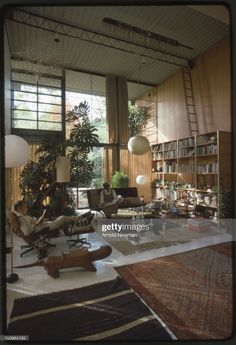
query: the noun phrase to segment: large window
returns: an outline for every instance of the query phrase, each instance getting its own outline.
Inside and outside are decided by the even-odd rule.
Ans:
[[[99,141],[102,143],[106,143],[107,139],[106,128],[106,97],[97,95],[92,95],[84,93],[67,91],[66,94],[66,107],[67,111],[71,109],[76,105],[78,105],[82,102],[87,102],[89,106],[89,117],[91,125],[92,125],[97,128],[97,133],[99,137]]]
[[[57,77],[44,77],[46,76],[36,77],[34,74],[24,73],[16,71],[12,71],[12,128],[17,129],[22,129],[50,131],[63,131],[62,114],[62,99],[61,78]]]
[[[104,181],[104,149],[103,144],[106,144],[108,139],[107,135],[106,112],[106,88],[105,77],[79,72],[66,71],[66,112],[67,112],[82,103],[86,102],[89,107],[89,112],[88,114],[91,125],[97,129],[97,133],[99,137],[100,146],[93,148],[88,157],[94,164],[94,176],[91,181],[83,185],[79,184],[78,188],[72,188],[73,195],[78,208],[88,207],[87,195],[86,190],[89,188],[101,188]],[[71,126],[70,124],[66,124],[66,136],[69,137]]]

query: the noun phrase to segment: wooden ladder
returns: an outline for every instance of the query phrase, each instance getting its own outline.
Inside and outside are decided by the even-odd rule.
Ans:
[[[190,136],[199,134],[199,129],[197,117],[195,104],[194,99],[191,76],[190,67],[184,67],[182,68],[183,82],[184,90],[186,106],[187,115],[189,128]]]

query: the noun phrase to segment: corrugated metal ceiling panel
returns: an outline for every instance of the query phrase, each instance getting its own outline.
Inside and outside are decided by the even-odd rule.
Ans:
[[[110,17],[179,41],[183,44],[194,48],[193,50],[182,47],[173,46],[154,41],[146,38],[146,44],[152,44],[153,47],[184,56],[190,60],[197,56],[229,33],[229,26],[217,20],[187,6],[135,6],[69,7],[30,7],[25,9],[33,13],[74,25],[93,29],[93,30],[115,35],[123,39],[136,39],[137,35],[119,28],[115,28],[103,22],[103,17]],[[109,74],[119,75],[138,82],[143,82],[156,85],[167,78],[180,67],[169,63],[146,57],[144,66],[141,62],[141,54],[130,53],[78,39],[60,35],[53,32],[43,31],[41,26],[38,29],[8,20],[6,23],[11,54],[14,56],[46,63],[55,66],[63,66],[69,68],[99,73],[104,75]],[[59,44],[54,41],[56,34],[60,39]],[[73,81],[71,88],[75,87]],[[144,39],[140,37],[140,42]]]

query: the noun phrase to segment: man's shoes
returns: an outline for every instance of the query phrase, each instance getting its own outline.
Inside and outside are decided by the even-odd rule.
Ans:
[[[94,214],[90,213],[92,214],[86,218],[88,222],[89,225],[92,221],[94,217]]]
[[[92,215],[94,215],[90,212],[92,211],[89,211],[87,212],[83,214],[82,213],[82,218],[87,218]]]
[[[77,220],[75,223],[75,224],[79,226],[88,225],[90,224],[94,216],[94,213],[93,215],[90,211],[90,213],[87,213],[87,216]]]
[[[65,231],[65,235],[68,236],[84,234],[89,233],[95,232],[95,231],[92,225],[84,225],[76,226],[76,225],[74,226],[69,229],[63,231]]]

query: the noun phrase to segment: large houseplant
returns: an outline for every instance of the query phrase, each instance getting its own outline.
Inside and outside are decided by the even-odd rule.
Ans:
[[[124,188],[128,187],[129,181],[129,177],[122,172],[120,171],[115,171],[115,172],[112,177],[112,187],[115,188]]]
[[[44,207],[43,203],[48,203],[49,216],[57,216],[63,214],[73,214],[75,206],[71,195],[68,189],[66,189],[64,184],[56,182],[55,169],[56,158],[60,155],[69,155],[71,162],[71,179],[67,186],[72,187],[82,186],[92,181],[93,175],[93,162],[88,157],[89,152],[99,143],[96,127],[91,126],[88,116],[89,108],[87,102],[82,102],[67,113],[66,121],[72,125],[72,127],[69,138],[63,142],[59,141],[49,141],[41,145],[37,151],[41,155],[38,162],[29,161],[25,166],[20,177],[20,187],[22,195],[29,203],[29,212],[31,215],[38,216]]]

